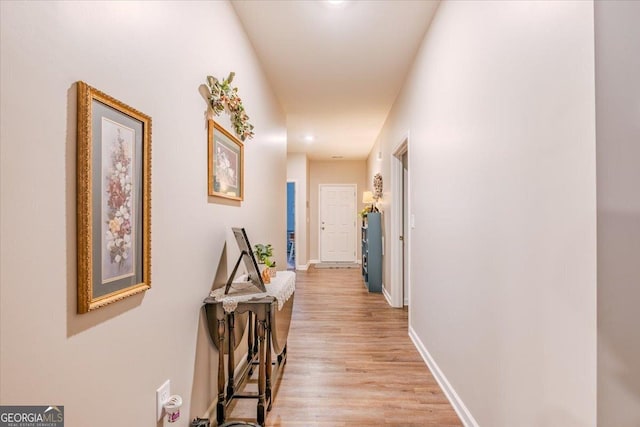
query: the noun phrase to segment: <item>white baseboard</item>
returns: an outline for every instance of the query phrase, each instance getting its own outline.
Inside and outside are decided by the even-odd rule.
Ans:
[[[461,399],[451,385],[432,357],[411,326],[409,328],[409,335],[415,346],[430,370],[434,377],[463,423],[467,427],[479,427],[479,425]]]
[[[385,287],[383,282],[382,287],[382,292],[388,304],[392,307],[393,307],[392,300],[391,302],[391,297],[389,293]]]
[[[394,306],[391,295],[388,290],[384,287],[384,282],[382,285],[382,292],[386,300],[389,305],[390,306],[394,308],[404,308],[401,306]],[[406,301],[405,300],[405,306],[409,304]]]
[[[296,270],[305,271],[306,271],[309,269],[310,265],[320,263],[320,261],[316,259],[312,259],[314,260],[309,260],[306,264],[302,264],[296,265]]]
[[[311,259],[313,260],[309,260],[308,264],[315,264],[322,263],[322,261],[318,259]],[[362,261],[359,259],[354,259],[356,260],[352,261],[355,264],[361,264]],[[339,261],[342,262],[344,261]],[[350,262],[351,262],[351,261],[347,261]]]

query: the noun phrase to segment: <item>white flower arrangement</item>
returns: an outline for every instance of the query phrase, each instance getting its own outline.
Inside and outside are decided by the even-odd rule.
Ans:
[[[107,186],[106,191],[108,195],[107,203],[108,211],[106,238],[107,242],[106,246],[110,256],[110,261],[122,267],[129,257],[132,245],[132,220],[131,216],[132,200],[131,163],[131,159],[126,141],[120,136],[120,131],[118,130],[117,140],[113,147],[111,155],[112,165],[107,178]]]

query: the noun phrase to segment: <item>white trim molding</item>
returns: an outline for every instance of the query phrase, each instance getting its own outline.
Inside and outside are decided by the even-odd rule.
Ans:
[[[296,270],[305,271],[307,271],[311,263],[309,262],[305,264],[300,264],[296,265]]]
[[[479,425],[467,407],[448,381],[446,377],[428,351],[411,326],[409,328],[409,336],[434,377],[459,417],[465,427],[479,427]]]
[[[407,265],[408,277],[404,278],[408,284],[407,288],[410,293],[410,273],[411,269],[410,238],[410,228],[407,236],[403,236],[405,242],[400,242],[400,237],[403,233],[403,221],[402,214],[404,209],[402,197],[403,191],[403,186],[402,182],[403,178],[402,155],[409,151],[409,130],[403,136],[399,143],[395,146],[391,154],[390,160],[391,172],[391,189],[392,193],[390,226],[391,230],[390,236],[391,240],[390,245],[391,255],[390,270],[391,282],[388,299],[390,306],[398,308],[403,307],[406,298],[410,301],[410,297],[407,295],[403,297],[403,254],[402,245],[404,244],[405,249],[404,254]],[[410,176],[407,185],[407,197],[409,197],[408,208],[409,212],[411,203],[409,195],[410,183]]]
[[[393,306],[390,293],[388,291],[385,287],[383,282],[382,287],[382,292],[387,302],[390,306]]]

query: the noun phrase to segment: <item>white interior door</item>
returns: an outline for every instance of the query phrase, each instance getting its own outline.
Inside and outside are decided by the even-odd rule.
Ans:
[[[357,217],[356,206],[356,185],[320,185],[320,227],[319,231],[320,257],[322,262],[356,262],[356,221]]]

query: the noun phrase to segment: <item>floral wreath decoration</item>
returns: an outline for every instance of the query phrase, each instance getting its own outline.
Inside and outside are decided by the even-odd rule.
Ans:
[[[216,78],[211,76],[207,76],[207,85],[209,93],[208,101],[210,107],[217,117],[226,110],[230,114],[232,124],[237,135],[243,142],[247,138],[251,139],[254,135],[253,131],[254,127],[249,121],[249,117],[246,113],[241,99],[238,95],[238,88],[230,86],[236,72],[231,72],[227,78],[221,81]]]
[[[373,181],[374,191],[374,192],[373,196],[376,201],[380,199],[382,197],[383,193],[383,182],[382,175],[379,173],[375,174]]]

